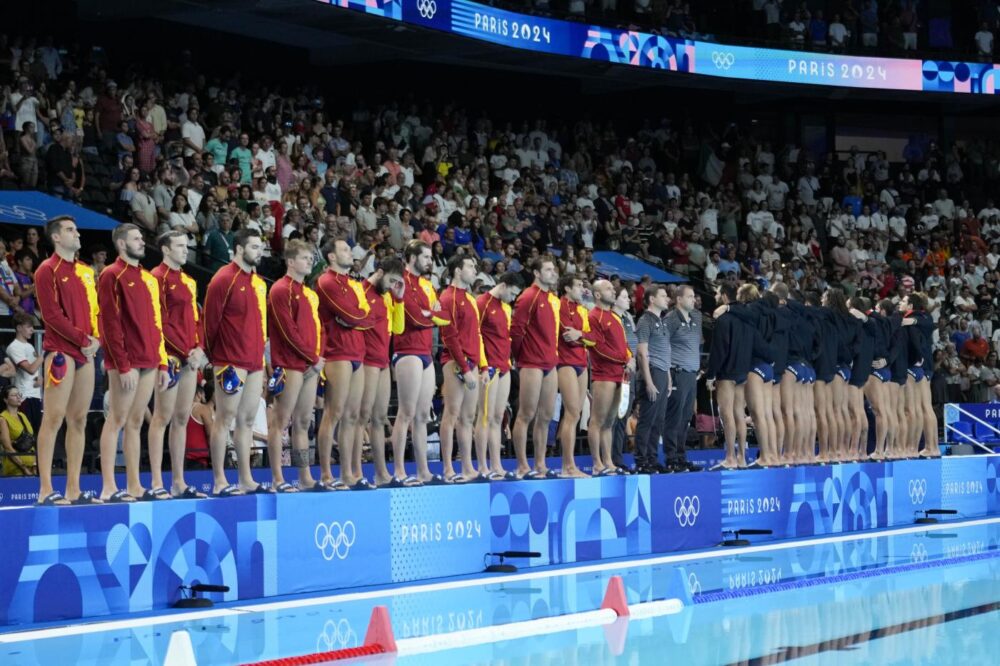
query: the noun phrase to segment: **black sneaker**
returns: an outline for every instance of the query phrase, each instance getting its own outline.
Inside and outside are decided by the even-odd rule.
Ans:
[[[674,473],[683,473],[689,471],[687,463],[671,463],[668,465]]]
[[[656,464],[655,468],[658,474],[666,474],[673,473],[674,469],[669,465],[664,465]]]
[[[693,472],[697,472],[704,471],[702,467],[693,463],[688,462],[686,465],[687,471]]]

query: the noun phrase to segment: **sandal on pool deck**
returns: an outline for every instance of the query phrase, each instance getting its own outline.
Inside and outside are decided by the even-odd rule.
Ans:
[[[72,504],[60,492],[53,492],[41,499],[36,504],[39,506],[66,506]]]

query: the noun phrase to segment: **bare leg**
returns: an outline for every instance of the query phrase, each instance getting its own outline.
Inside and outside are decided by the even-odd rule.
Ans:
[[[365,375],[360,366],[357,370],[353,370],[351,375],[349,393],[346,401],[344,414],[341,419],[337,431],[338,442],[342,443],[341,448],[341,480],[348,485],[353,485],[363,478],[362,457],[362,446],[355,446],[361,400],[363,396]],[[348,450],[344,450],[343,442],[347,444]]]
[[[736,385],[734,393],[733,413],[736,420],[737,446],[737,462],[739,467],[744,468],[747,466],[746,458],[747,446],[746,402],[745,383]]]
[[[613,428],[617,417],[619,406],[621,401],[622,387],[621,383],[612,383],[613,388],[608,412],[601,426],[602,459],[607,466],[614,467],[612,455],[613,439]]]
[[[533,431],[535,464],[534,469],[541,474],[547,473],[546,456],[545,458],[549,431],[549,425],[554,417],[555,405],[558,392],[558,380],[555,372],[550,372],[547,376],[543,376],[539,395],[538,406]]]
[[[817,380],[813,386],[814,400],[814,413],[816,417],[819,443],[819,454],[816,460],[823,462],[828,462],[832,460],[830,448],[831,436],[831,431],[828,419],[829,413],[827,407],[830,397],[830,387],[825,381]]]
[[[166,428],[172,421],[177,403],[180,381],[170,389],[161,389],[158,385],[154,390],[154,406],[153,413],[148,430],[148,450],[151,476],[150,487],[154,490],[164,488],[162,473],[162,466]],[[182,372],[188,372],[186,366]]]
[[[750,373],[745,388],[747,401],[749,406],[758,442],[760,453],[760,463],[767,465],[774,464],[773,447],[771,424],[772,413],[770,405],[768,388],[763,380],[755,373]]]
[[[369,438],[375,470],[375,481],[376,485],[388,483],[392,478],[387,468],[385,450],[385,428],[388,421],[387,415],[388,405],[391,389],[390,370],[365,366],[364,370],[365,374],[365,387],[361,410],[361,424],[369,423]],[[363,432],[363,428],[359,428],[359,432]]]
[[[304,373],[300,371],[286,370],[284,389],[274,399],[272,407],[272,423],[269,429],[267,446],[272,474],[272,485],[276,487],[285,482],[281,460],[282,438],[284,430],[289,427],[292,420],[292,415],[301,395],[304,378]]]
[[[139,371],[138,385],[124,425],[123,434],[123,440],[126,468],[126,480],[128,493],[137,498],[141,497],[145,491],[141,484],[139,471],[141,454],[140,430],[160,372],[154,368]]]
[[[511,374],[508,372],[496,378],[490,392],[489,400],[488,423],[490,470],[494,472],[503,473],[504,471],[501,460],[502,428],[502,422],[506,409],[510,391],[511,379]]]
[[[115,464],[119,437],[122,432],[129,417],[138,387],[138,382],[134,388],[128,390],[123,388],[121,384],[120,373],[112,368],[109,372],[109,411],[102,429],[100,444],[102,483],[101,499],[106,500],[118,491],[115,475]]]
[[[520,388],[519,392],[518,409],[513,428],[512,435],[517,461],[516,475],[520,477],[527,473],[531,468],[527,460],[527,435],[529,426],[535,418],[538,410],[543,381],[543,370],[531,368],[524,368],[519,371]],[[543,441],[542,447],[543,451],[545,445]]]
[[[245,492],[257,490],[258,486],[251,473],[250,460],[253,431],[253,427],[262,396],[263,384],[263,369],[247,374],[244,387],[238,395],[239,401],[236,413],[233,440],[237,456],[239,484]]]
[[[798,461],[799,454],[798,449],[800,437],[801,423],[796,422],[797,393],[798,385],[794,374],[785,371],[778,386],[779,400],[779,411],[775,419],[780,419],[783,425],[783,436],[782,440],[783,445],[782,460],[786,463],[794,463]]]
[[[191,368],[185,367],[176,386],[176,400],[169,428],[168,437],[169,449],[171,460],[171,494],[181,494],[187,487],[184,470],[186,445],[187,426],[192,412],[193,404],[197,391],[197,372]]]
[[[848,390],[851,397],[850,405],[853,421],[855,426],[853,443],[853,451],[850,452],[854,460],[861,460],[866,458],[869,428],[867,416],[864,406],[864,394],[862,389],[851,385]]]
[[[308,461],[308,453],[309,447],[308,432],[314,418],[315,412],[316,395],[319,378],[319,373],[311,372],[308,377],[304,377],[292,414],[291,439],[293,453],[298,452],[297,460],[293,459],[293,463],[298,467],[298,480],[300,489],[311,489],[315,484]]]
[[[475,453],[480,473],[487,475],[491,473],[488,451],[489,445],[489,411],[491,402],[495,402],[497,386],[499,382],[499,373],[495,373],[493,379],[489,377],[488,373],[482,373],[477,400],[477,408],[475,417],[473,434],[474,438]]]
[[[896,406],[899,425],[894,442],[894,456],[897,458],[903,458],[907,456],[906,448],[909,440],[910,432],[913,426],[907,404],[906,387],[905,383],[901,385],[896,384],[895,392],[897,397]]]
[[[460,380],[456,373],[458,365],[453,361],[448,361],[443,368],[443,384],[442,388],[443,400],[443,408],[440,426],[440,434],[442,469],[443,476],[447,481],[455,475],[453,464],[455,430],[464,402],[466,390],[464,382]]]
[[[727,380],[717,380],[716,385],[716,393],[719,415],[722,422],[724,437],[725,459],[723,463],[724,467],[731,469],[737,467],[737,459],[736,444],[738,435],[736,424],[738,416],[734,412],[735,391],[736,389],[735,382]]]
[[[476,388],[462,387],[462,401],[456,427],[456,437],[459,447],[462,475],[464,479],[471,480],[477,476],[477,472],[473,464],[472,450],[474,429],[480,390],[478,382]],[[488,374],[480,373],[480,384],[488,378]],[[485,468],[481,467],[481,474]]]
[[[213,474],[213,493],[217,493],[229,485],[224,470],[225,456],[231,428],[236,417],[242,397],[246,389],[245,385],[239,392],[229,395],[222,390],[221,381],[217,378],[214,396],[215,410],[212,431],[210,435],[210,444]],[[248,375],[245,370],[236,369],[238,375],[244,382]]]
[[[348,397],[352,387],[354,373],[350,361],[335,361],[326,363],[325,372],[327,379],[327,387],[324,396],[324,406],[323,415],[317,434],[317,445],[322,483],[331,484],[335,480],[332,471],[332,451],[335,431],[338,436],[338,444],[340,456],[340,475],[343,480],[346,468],[348,477],[352,463],[351,452],[353,448],[353,442],[346,442],[344,429],[337,429],[346,413]]]
[[[936,415],[933,409],[930,384],[930,379],[926,379],[917,385],[917,399],[922,403],[923,419],[923,429],[925,441],[925,446],[921,454],[926,457],[940,457],[938,426]]]
[[[787,447],[785,426],[782,410],[780,384],[771,383],[769,386],[765,387],[770,394],[772,413],[771,423],[773,424],[774,428],[773,432],[775,463],[778,464],[785,462],[785,450]]]
[[[395,365],[395,369],[397,389],[397,412],[391,437],[393,446],[394,468],[394,476],[402,481],[407,475],[405,469],[405,453],[407,434],[414,421],[422,384],[423,373],[422,362],[417,356],[403,356]]]
[[[39,492],[39,500],[43,499],[54,491],[52,484],[52,469],[56,436],[66,418],[71,397],[83,393],[82,387],[77,386],[77,376],[78,372],[72,359],[67,357],[66,366],[66,373],[59,384],[50,384],[47,379],[54,353],[49,353],[43,365],[43,375],[46,385],[43,395],[43,412],[41,425],[37,437],[37,463],[40,481]],[[93,392],[93,361],[83,367],[90,366],[91,387],[90,396]],[[67,489],[66,496],[69,497],[69,479],[67,479]],[[67,436],[67,457],[69,457],[69,444]],[[78,483],[75,494],[79,495]]]
[[[75,369],[75,376],[71,386],[72,394],[66,407],[65,416],[66,429],[65,442],[67,457],[67,476],[65,497],[71,501],[80,497],[80,477],[85,446],[85,428],[87,416],[94,392],[95,372],[95,363],[91,361],[80,368]],[[52,454],[50,450],[47,468],[50,474]],[[62,384],[66,383],[65,377]]]
[[[435,373],[432,366],[422,370],[420,389],[412,429],[413,434],[414,454],[419,478],[423,481],[429,480],[432,476],[428,465],[427,426],[430,415],[433,397],[436,389]]]
[[[829,385],[831,397],[828,407],[833,412],[827,417],[831,422],[831,430],[837,435],[830,440],[835,460],[845,460],[847,455],[847,443],[850,437],[850,414],[847,404],[846,383],[838,373]]]
[[[904,388],[904,396],[906,419],[909,425],[907,431],[907,438],[904,442],[904,455],[908,457],[915,457],[918,453],[918,444],[923,428],[922,404],[918,399],[916,385],[912,376],[907,378]]]
[[[593,471],[595,475],[612,466],[610,455],[610,447],[605,451],[604,442],[604,434],[605,424],[609,422],[613,410],[617,410],[617,404],[614,400],[616,393],[616,384],[608,381],[594,381],[591,388],[592,402],[590,418],[588,426],[588,440],[593,461]],[[607,432],[610,438],[610,425]]]

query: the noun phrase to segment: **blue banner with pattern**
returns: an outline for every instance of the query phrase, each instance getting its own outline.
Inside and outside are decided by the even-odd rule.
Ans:
[[[15,625],[161,609],[177,601],[182,584],[205,583],[230,586],[229,593],[210,595],[217,600],[242,600],[482,572],[491,551],[538,551],[541,557],[514,562],[522,568],[714,547],[734,529],[770,529],[771,535],[749,537],[752,541],[821,535],[911,524],[917,512],[938,508],[957,510],[962,519],[1000,512],[1000,455],[724,472],[511,482],[357,492],[309,493],[79,507],[11,508],[0,512],[0,531],[4,536],[4,566],[0,568],[0,625]],[[640,593],[736,589],[779,581],[804,569],[792,553],[790,560],[749,559],[714,573],[691,565],[678,580],[651,582]],[[481,607],[471,598],[458,615],[434,608],[406,609],[409,635],[421,635],[436,625],[482,627]],[[868,540],[843,556],[849,561],[864,562],[876,556],[882,540]],[[918,560],[933,544],[917,539],[909,548]],[[951,546],[974,553],[980,546],[972,543]]]
[[[739,80],[874,89],[993,95],[998,93],[997,76],[1000,66],[990,63],[875,57],[732,45],[715,42],[664,36],[636,30],[609,27],[519,13],[468,0],[316,0],[333,6],[512,48],[640,67]]]

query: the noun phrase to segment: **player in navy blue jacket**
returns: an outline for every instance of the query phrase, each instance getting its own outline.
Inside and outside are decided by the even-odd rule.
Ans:
[[[892,344],[894,331],[898,324],[891,316],[895,310],[893,303],[885,298],[867,314],[874,323],[874,329],[872,357],[872,372],[864,387],[864,394],[871,405],[875,418],[875,447],[869,458],[873,460],[884,460],[889,454],[888,445],[894,439],[898,426],[896,405],[899,398],[892,391],[898,386],[892,382],[892,363],[894,359],[894,350]]]
[[[900,302],[900,309],[906,312],[903,324],[908,330],[908,354],[910,365],[906,388],[907,404],[911,426],[907,442],[908,447],[907,454],[911,456],[932,457],[940,457],[937,428],[937,419],[932,406],[930,384],[933,372],[932,336],[934,329],[933,319],[926,311],[927,299],[924,293],[914,292]],[[919,442],[922,434],[924,441],[924,448],[919,451]]]
[[[716,390],[719,412],[724,432],[726,457],[721,466],[728,469],[746,466],[746,449],[747,433],[745,417],[745,386],[755,352],[762,353],[756,331],[749,325],[731,313],[724,313],[716,317],[706,372],[709,390]],[[755,285],[744,285],[737,291],[735,285],[724,283],[717,288],[717,303],[724,304],[753,301],[759,296]]]

